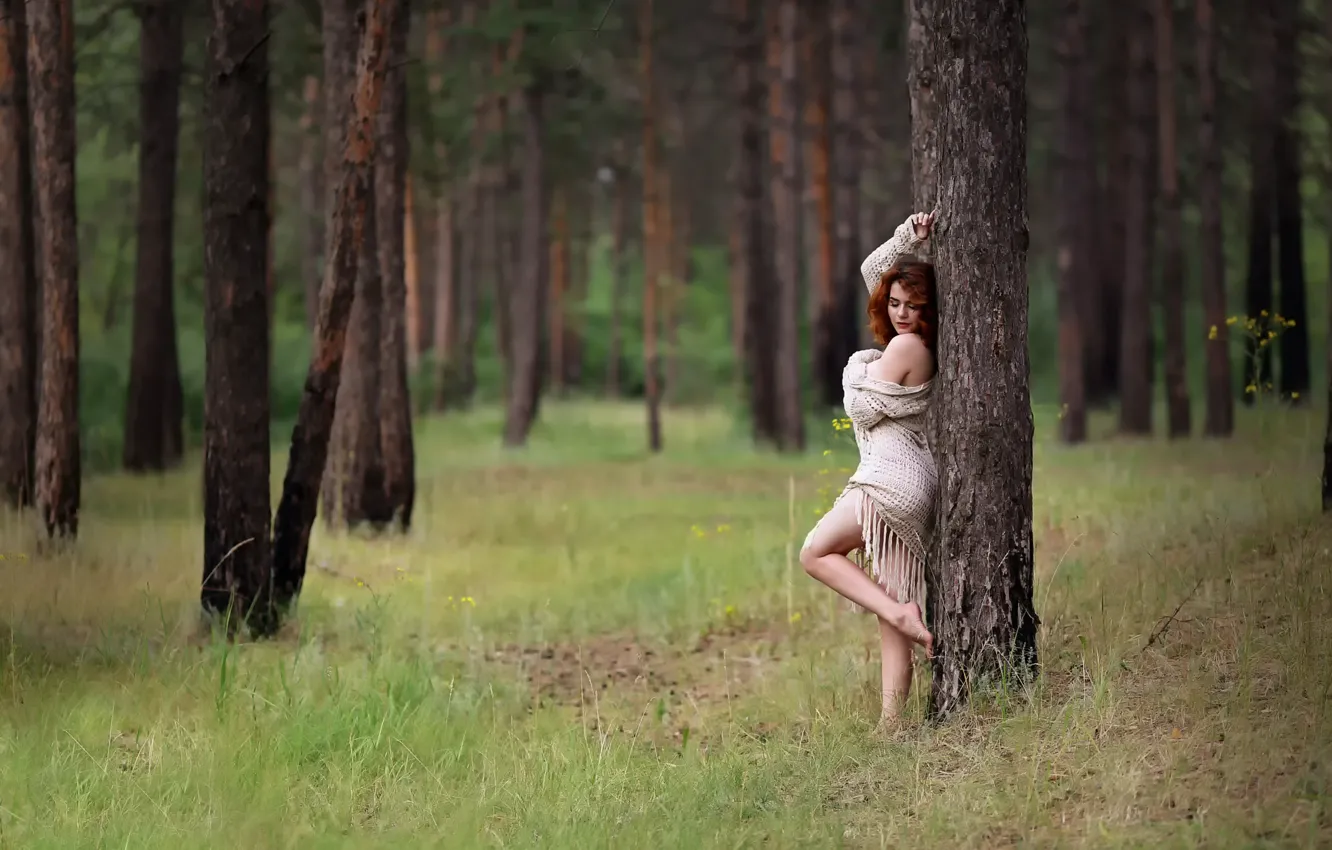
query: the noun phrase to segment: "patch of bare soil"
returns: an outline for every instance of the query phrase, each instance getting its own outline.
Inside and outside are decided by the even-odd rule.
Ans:
[[[772,622],[746,619],[708,630],[686,643],[653,642],[626,632],[590,636],[581,640],[532,645],[509,643],[485,651],[483,659],[525,682],[532,695],[533,707],[565,708],[589,728],[633,734],[646,732],[649,737],[679,744],[707,721],[707,717],[753,687],[755,682],[773,670],[789,652],[786,630]]]

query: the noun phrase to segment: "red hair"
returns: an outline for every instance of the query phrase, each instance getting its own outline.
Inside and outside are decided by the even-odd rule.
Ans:
[[[881,277],[878,286],[870,296],[867,306],[870,330],[879,344],[884,345],[899,333],[889,315],[888,300],[893,283],[900,284],[910,297],[923,303],[919,315],[920,324],[919,333],[932,354],[936,350],[938,318],[937,313],[935,272],[932,264],[916,261],[903,261],[889,268]]]

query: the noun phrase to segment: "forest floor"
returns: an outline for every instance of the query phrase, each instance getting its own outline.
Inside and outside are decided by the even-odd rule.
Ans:
[[[1327,846],[1332,837],[1329,695],[1332,690],[1332,529],[1317,508],[1323,412],[1241,413],[1241,433],[1231,442],[1102,439],[1072,450],[1054,442],[1054,417],[1039,412],[1035,476],[1036,593],[1043,672],[1031,687],[983,692],[965,714],[939,726],[923,721],[928,678],[921,665],[906,727],[894,737],[877,736],[877,629],[801,572],[794,555],[817,511],[839,488],[855,450],[821,422],[809,457],[792,461],[754,452],[724,413],[667,411],[665,455],[648,459],[637,405],[550,402],[526,452],[504,453],[494,409],[418,424],[418,491],[412,533],[383,541],[317,533],[299,615],[276,641],[228,646],[200,634],[195,613],[202,547],[199,465],[159,478],[100,477],[86,481],[81,537],[70,551],[42,553],[19,517],[0,518],[0,847],[269,848],[502,846],[679,847]],[[274,489],[282,482],[286,434],[275,434]]]

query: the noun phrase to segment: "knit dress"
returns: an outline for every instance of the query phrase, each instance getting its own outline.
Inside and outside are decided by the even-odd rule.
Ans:
[[[854,352],[843,371],[844,404],[860,454],[860,463],[837,500],[853,499],[863,538],[861,549],[873,577],[899,603],[916,602],[925,608],[925,561],[934,519],[937,473],[926,435],[926,418],[934,383],[933,379],[913,388],[871,377],[867,367],[883,354],[878,348]],[[891,238],[869,255],[861,265],[862,276],[872,295],[885,271],[920,243],[909,220],[898,227]]]

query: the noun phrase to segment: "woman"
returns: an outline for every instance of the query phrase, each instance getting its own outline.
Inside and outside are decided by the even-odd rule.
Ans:
[[[808,534],[800,558],[808,574],[879,618],[882,653],[883,724],[895,722],[912,682],[912,641],[922,644],[928,657],[933,656],[933,638],[924,625],[921,607],[925,600],[924,562],[933,519],[937,474],[925,435],[926,416],[934,378],[937,315],[933,266],[899,259],[929,237],[935,214],[915,213],[899,226],[892,237],[866,258],[860,267],[870,294],[867,310],[875,339],[885,347],[853,353],[843,373],[844,402],[862,459],[837,501]],[[873,579],[846,556],[859,549],[868,559]]]

